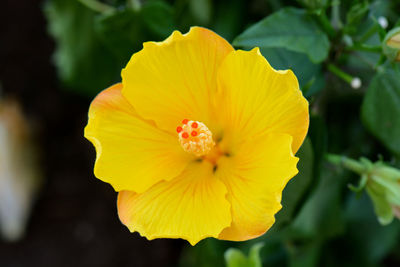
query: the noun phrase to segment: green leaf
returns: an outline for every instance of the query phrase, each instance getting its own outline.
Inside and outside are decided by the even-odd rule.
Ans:
[[[133,53],[141,48],[144,37],[143,23],[138,12],[131,9],[123,9],[110,14],[98,16],[95,21],[95,29],[102,42],[109,48],[120,61],[124,61],[125,64]]]
[[[190,0],[189,3],[189,7],[192,14],[196,22],[202,25],[207,25],[211,22],[213,5],[211,0]]]
[[[228,267],[246,267],[248,263],[248,261],[246,257],[239,249],[235,248],[229,248],[225,253],[225,259],[227,266]]]
[[[110,49],[119,60],[123,67],[127,62],[135,51],[136,52],[142,48],[142,43],[149,40],[160,40],[165,38],[172,33],[174,29],[173,12],[170,6],[163,2],[159,1],[147,1],[138,12],[132,9],[122,9],[110,14],[106,14],[98,16],[95,21],[95,29],[102,42]]]
[[[369,4],[366,2],[361,2],[363,3],[358,3],[352,6],[348,12],[346,16],[346,21],[347,23],[344,29],[344,32],[351,34],[353,34],[357,32],[357,28],[368,13],[369,9]]]
[[[291,51],[300,52],[307,54],[311,61],[315,63],[321,62],[327,58],[330,47],[330,43],[326,34],[322,31],[311,17],[307,15],[306,11],[302,9],[290,8],[284,8],[265,18],[249,28],[236,38],[232,44],[242,47],[253,47],[257,46],[261,48],[265,48],[278,47],[285,48]]]
[[[301,209],[298,215],[291,226],[293,232],[297,233],[300,237],[320,239],[331,238],[344,232],[344,224],[341,197],[345,182],[346,177],[342,175],[334,173],[325,166],[322,173],[318,186],[308,199]]]
[[[47,2],[44,9],[46,17],[48,21],[48,30],[55,40],[56,44],[56,50],[54,56],[54,61],[60,78],[65,85],[72,90],[88,95],[94,95],[106,87],[119,80],[120,64],[105,46],[101,42],[95,33],[93,20],[96,14],[77,1],[63,0],[52,0]]]
[[[236,248],[230,248],[226,251],[224,256],[226,261],[227,267],[262,267],[262,264],[260,256],[260,252],[261,248],[265,245],[262,243],[255,243],[250,249],[249,253],[249,257],[246,257],[242,252],[242,251]]]
[[[212,28],[222,36],[231,42],[233,38],[239,34],[242,28],[243,23],[244,19],[243,14],[244,2],[241,0],[221,0],[216,3],[215,10],[214,20]]]
[[[344,246],[336,247],[336,255],[343,255],[343,253],[351,256],[351,261],[347,262],[347,266],[379,266],[380,261],[387,256],[399,240],[400,224],[398,221],[384,227],[379,224],[373,211],[372,204],[366,193],[359,198],[352,194],[351,194],[346,202],[345,210],[346,220],[347,221],[346,232],[338,244],[347,244]],[[340,265],[340,258],[336,261],[338,264],[332,266]]]
[[[148,30],[154,34],[157,39],[163,39],[169,36],[175,29],[174,14],[174,10],[170,5],[165,2],[161,1],[154,0],[152,1],[146,1],[143,5],[140,11],[140,14],[145,26]]]
[[[313,150],[310,139],[307,138],[301,147],[299,151],[296,156],[300,159],[298,166],[299,173],[293,178],[289,182],[285,188],[282,195],[282,208],[280,212],[276,215],[276,223],[280,224],[291,221],[299,204],[300,201],[309,187],[313,177],[313,161],[314,159]]]
[[[249,262],[253,265],[251,266],[257,267],[261,267],[262,265],[261,259],[260,256],[260,250],[263,248],[264,244],[262,243],[256,243],[250,248],[249,257]]]
[[[400,155],[400,75],[400,71],[386,69],[384,72],[376,74],[371,83],[364,98],[361,115],[364,123],[371,133],[375,136],[390,150],[395,154]]]

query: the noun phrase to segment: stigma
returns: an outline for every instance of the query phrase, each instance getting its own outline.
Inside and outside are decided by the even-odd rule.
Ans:
[[[176,128],[179,138],[180,143],[183,149],[187,152],[199,157],[207,155],[211,151],[215,145],[211,132],[204,123],[198,121],[194,121],[186,119],[184,119],[181,125]]]

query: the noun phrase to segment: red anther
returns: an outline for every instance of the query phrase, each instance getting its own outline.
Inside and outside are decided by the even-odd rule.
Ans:
[[[182,131],[182,127],[180,126],[179,125],[176,129],[177,133],[180,133]]]
[[[186,132],[185,131],[182,135],[183,138],[187,139],[189,136],[190,135]]]
[[[191,125],[192,128],[197,128],[198,127],[198,123],[197,122],[193,122]]]
[[[197,134],[197,131],[192,131],[191,134],[193,136],[197,136],[198,132]]]
[[[182,124],[187,124],[189,120],[188,119],[184,119],[182,122]]]

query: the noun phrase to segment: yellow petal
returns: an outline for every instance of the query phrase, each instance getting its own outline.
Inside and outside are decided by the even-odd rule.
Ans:
[[[212,164],[205,162],[192,162],[179,177],[167,182],[161,182],[154,186],[144,193],[140,194],[135,194],[134,192],[124,191],[120,192],[118,196],[118,213],[121,220],[129,229],[132,232],[136,231],[150,240],[156,238],[182,238],[187,240],[193,245],[207,237],[217,237],[224,228],[230,225],[231,221],[230,206],[225,197],[226,193],[226,188],[221,182],[213,177]]]
[[[169,180],[180,174],[192,158],[184,152],[175,136],[157,129],[153,123],[145,121],[138,116],[133,108],[121,94],[122,84],[117,84],[101,92],[93,101],[89,110],[89,122],[85,129],[85,137],[92,142],[96,149],[97,155],[94,171],[96,177],[111,184],[116,191],[127,190],[138,192],[142,192],[161,180]]]
[[[218,73],[218,86],[220,97],[220,119],[225,125],[225,133],[231,137],[236,142],[242,142],[249,138],[270,133],[285,133],[293,136],[293,140],[292,149],[295,154],[301,145],[306,135],[309,123],[308,104],[307,100],[303,97],[299,87],[297,79],[291,70],[283,71],[277,71],[272,68],[257,48],[248,52],[239,50],[232,53],[227,56],[221,66]]]
[[[226,186],[228,190],[227,198],[231,204],[232,218],[232,223],[231,227],[227,228],[220,234],[219,238],[227,240],[240,241],[258,237],[267,231],[273,224],[275,220],[274,216],[280,209],[281,194],[287,182],[298,172],[296,166],[298,158],[294,157],[291,149],[292,137],[286,134],[268,134],[267,136],[249,141],[245,143],[238,149],[237,153],[228,157],[221,158],[218,164],[216,175]]]
[[[143,50],[133,55],[126,67],[122,72],[123,94],[142,117],[155,121],[156,125],[165,130],[173,132],[183,119],[202,121],[213,131],[213,126],[210,118],[213,113],[211,105],[213,95],[216,90],[216,73],[219,66],[228,53],[234,50],[229,43],[213,32],[204,28],[192,27],[188,34],[183,35],[176,30],[165,42],[145,42]]]

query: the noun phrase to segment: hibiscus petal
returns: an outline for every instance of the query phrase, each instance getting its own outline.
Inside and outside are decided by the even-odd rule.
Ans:
[[[228,190],[227,198],[231,204],[232,218],[232,223],[231,227],[227,228],[220,234],[219,238],[227,240],[238,241],[246,240],[260,236],[268,230],[273,224],[275,220],[274,215],[280,210],[281,206],[280,202],[283,189],[287,182],[298,172],[296,166],[298,158],[294,157],[291,149],[292,137],[286,134],[269,134],[266,136],[248,141],[239,148],[236,154],[226,157],[220,159],[216,173],[216,177],[220,179],[226,186]]]
[[[257,48],[250,51],[237,51],[233,52],[226,57],[219,70],[218,75],[218,88],[220,96],[220,107],[222,122],[226,124],[225,133],[233,138],[234,142],[242,142],[251,137],[262,135],[270,132],[277,133],[285,133],[293,136],[293,142],[292,147],[294,154],[299,149],[306,135],[309,123],[308,104],[307,100],[303,97],[299,87],[297,79],[291,70],[283,71],[277,71],[272,68]]]
[[[222,61],[233,49],[228,42],[213,32],[204,28],[192,27],[188,34],[183,35],[176,30],[165,42],[145,42],[143,50],[133,55],[126,67],[122,72],[123,94],[142,117],[155,121],[156,125],[165,130],[173,132],[184,118],[204,122],[213,132],[213,125],[210,119],[213,113],[212,102],[213,93],[216,89],[216,72]]]
[[[230,225],[231,221],[230,206],[225,197],[227,191],[223,183],[213,177],[212,164],[205,162],[192,162],[179,177],[167,182],[161,182],[157,184],[144,193],[138,194],[133,192],[125,191],[120,192],[118,196],[118,211],[120,219],[129,229],[132,232],[136,231],[150,240],[156,238],[182,238],[187,240],[193,245],[207,237],[217,237],[224,228]]]
[[[169,180],[179,175],[193,158],[183,151],[176,137],[164,131],[157,129],[153,123],[145,121],[138,116],[133,108],[121,94],[122,84],[116,84],[100,93],[93,101],[89,110],[89,122],[85,129],[85,137],[92,142],[96,148],[97,156],[94,171],[96,177],[111,184],[116,191],[127,190],[138,192],[142,192],[161,180]]]

